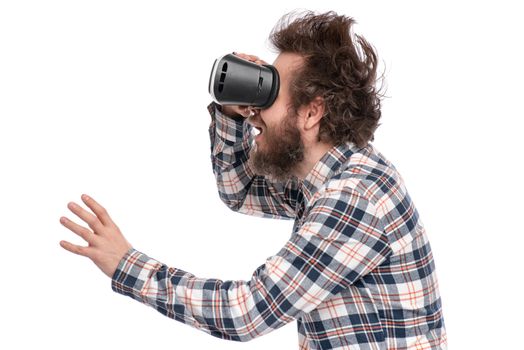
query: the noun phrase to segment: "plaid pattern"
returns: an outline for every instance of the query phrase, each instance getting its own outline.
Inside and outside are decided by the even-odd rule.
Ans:
[[[239,341],[247,341],[270,332],[296,320],[300,349],[447,349],[447,342],[434,263],[429,242],[419,216],[395,167],[369,143],[364,149],[349,143],[332,148],[317,164],[303,181],[292,181],[282,184],[254,174],[246,163],[253,136],[249,124],[222,115],[213,102],[208,108],[212,118],[210,129],[212,162],[221,198],[232,210],[251,215],[294,220],[293,230],[287,244],[255,270],[249,281],[227,281],[199,278],[188,272],[164,264],[132,248],[122,258],[112,279],[113,290],[154,308],[164,315],[223,339]]]

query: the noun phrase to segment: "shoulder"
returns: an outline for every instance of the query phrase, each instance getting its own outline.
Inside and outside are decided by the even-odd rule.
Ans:
[[[368,146],[353,153],[346,161],[338,173],[327,181],[317,194],[320,197],[338,197],[355,202],[366,208],[365,213],[373,213],[381,222],[385,234],[392,240],[391,244],[402,246],[409,242],[423,227],[419,218],[419,214],[408,192],[401,175],[390,161],[372,145],[368,144]]]
[[[349,156],[335,174],[325,182],[315,195],[318,199],[325,198],[342,198],[346,201],[358,201],[363,205],[367,205],[367,212],[374,211],[377,217],[384,218],[384,224],[387,225],[389,221],[397,221],[399,217],[412,217],[418,215],[401,176],[393,164],[370,143],[366,147],[358,149]]]

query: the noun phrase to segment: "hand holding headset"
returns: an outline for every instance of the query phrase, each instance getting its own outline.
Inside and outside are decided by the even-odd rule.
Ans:
[[[263,109],[271,106],[278,95],[280,82],[278,72],[274,66],[267,64],[258,64],[234,54],[227,54],[215,60],[210,75],[208,90],[214,101],[221,105],[226,105],[249,106]]]

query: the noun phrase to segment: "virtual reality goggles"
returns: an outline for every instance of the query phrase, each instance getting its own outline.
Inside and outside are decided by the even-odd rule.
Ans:
[[[260,65],[249,61],[232,54],[227,54],[215,60],[211,72],[208,89],[214,101],[221,105],[231,105],[250,106],[263,109],[270,107],[273,103],[278,95],[280,82],[278,72],[274,66],[270,65]]]

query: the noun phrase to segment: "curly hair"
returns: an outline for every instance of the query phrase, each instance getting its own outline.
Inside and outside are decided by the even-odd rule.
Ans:
[[[378,128],[381,115],[381,94],[376,88],[377,55],[370,44],[362,36],[356,35],[356,41],[353,35],[351,25],[356,22],[353,18],[340,15],[332,11],[321,14],[316,14],[310,10],[298,15],[294,12],[284,15],[273,28],[269,37],[270,43],[280,52],[287,52],[299,54],[304,58],[304,65],[295,71],[290,87],[291,107],[296,114],[300,107],[312,101],[317,96],[323,97],[325,105],[325,114],[321,120],[318,140],[338,144],[349,141],[361,147],[374,140],[374,132]]]

